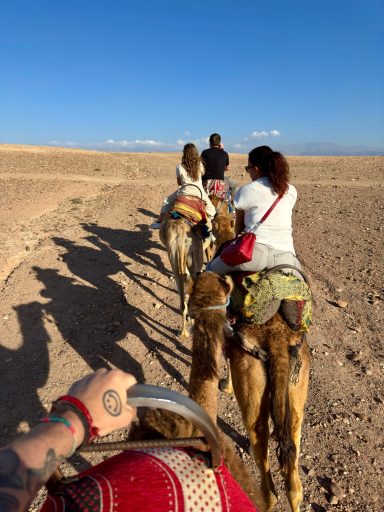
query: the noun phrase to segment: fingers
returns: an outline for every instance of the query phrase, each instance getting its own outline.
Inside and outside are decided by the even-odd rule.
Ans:
[[[132,375],[118,369],[110,370],[102,368],[78,381],[71,388],[69,393],[79,399],[85,406],[88,410],[93,420],[94,425],[99,429],[100,435],[104,435],[121,428],[129,426],[129,425],[136,415],[136,409],[130,406],[127,402],[127,391],[132,385],[136,384],[136,380]]]

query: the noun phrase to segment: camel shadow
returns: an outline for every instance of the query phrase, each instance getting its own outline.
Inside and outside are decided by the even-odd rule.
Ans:
[[[149,291],[159,301],[153,290],[142,284],[135,274],[130,273],[114,251],[96,236],[86,238],[93,246],[81,246],[67,239],[53,237],[54,242],[66,250],[61,257],[75,279],[57,275],[52,269],[39,269],[37,278],[45,284],[44,296],[53,299],[46,307],[55,320],[62,335],[88,364],[93,369],[103,366],[107,363],[134,374],[138,380],[144,381],[143,369],[129,353],[129,349],[122,348],[118,342],[125,339],[129,341],[131,335],[136,336],[149,352],[156,354],[160,363],[166,372],[174,374],[184,386],[186,380],[167,360],[164,355],[171,359],[180,359],[185,365],[187,361],[179,353],[169,349],[165,344],[154,340],[150,334],[154,331],[173,343],[178,351],[186,353],[184,347],[175,338],[171,329],[151,317],[139,308],[128,303],[121,285],[110,277],[122,273],[145,291]],[[77,319],[75,327],[71,326],[73,318]]]
[[[45,415],[47,411],[43,405],[38,394],[38,389],[44,387],[48,378],[50,367],[48,347],[50,338],[44,326],[39,303],[35,301],[28,304],[20,304],[14,307],[20,327],[22,342],[21,346],[16,350],[12,350],[0,345],[0,373],[2,377],[0,386],[2,397],[0,404],[1,432],[1,441],[3,445],[14,437],[19,425],[22,421],[30,425],[35,424],[38,419]]]
[[[59,350],[58,357],[70,346],[93,369],[112,366],[133,373],[139,381],[144,381],[144,373],[141,365],[131,353],[132,340],[136,337],[146,350],[156,355],[165,372],[174,376],[182,386],[187,387],[185,379],[172,363],[176,358],[189,367],[190,351],[178,341],[173,330],[139,308],[127,303],[123,288],[113,277],[120,272],[136,285],[159,301],[151,286],[151,278],[143,279],[142,274],[132,272],[120,261],[117,251],[122,250],[133,260],[147,266],[149,259],[156,269],[161,271],[163,266],[160,258],[149,251],[159,245],[140,233],[104,228],[89,224],[88,231],[96,231],[88,240],[92,244],[82,245],[66,239],[55,237],[54,242],[64,250],[58,257],[67,265],[71,275],[62,275],[56,268],[42,268],[36,265],[33,269],[36,277],[45,287],[40,293],[43,300],[14,306],[22,339],[20,348],[12,350],[0,345],[0,373],[5,377],[0,384],[4,399],[1,403],[2,433],[6,441],[13,437],[21,421],[30,425],[47,412],[39,396],[38,390],[47,384],[50,369],[49,350],[51,339],[46,323],[51,323],[60,333],[64,341],[63,349]],[[16,402],[14,392],[15,388],[22,399],[20,403]],[[98,236],[97,232],[110,242],[111,247]],[[153,333],[157,334],[161,341],[154,339]],[[135,242],[140,239],[138,251]]]

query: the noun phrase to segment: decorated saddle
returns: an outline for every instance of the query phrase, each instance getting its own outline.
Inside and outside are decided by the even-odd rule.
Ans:
[[[240,273],[233,274],[235,286],[231,295],[231,304],[233,312],[241,316],[246,322],[260,324],[264,324],[278,312],[281,314],[291,329],[295,331],[307,332],[312,322],[312,295],[309,285],[303,280],[291,274],[278,270],[271,270],[248,274]]]
[[[207,218],[206,213],[206,209],[205,202],[201,199],[191,195],[181,194],[177,196],[177,197],[171,212],[171,217],[173,212],[175,212],[179,215],[185,218],[194,224],[202,223],[206,223]]]
[[[229,187],[226,181],[218,179],[208,179],[203,182],[204,189],[206,190],[208,196],[214,196],[218,198],[223,201],[228,201],[229,193]]]

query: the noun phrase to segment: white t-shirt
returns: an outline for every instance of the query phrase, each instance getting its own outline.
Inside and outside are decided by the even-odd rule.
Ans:
[[[183,193],[197,197],[202,199],[206,204],[206,212],[212,219],[216,213],[216,209],[210,200],[203,186],[202,181],[202,175],[204,174],[205,170],[202,163],[200,163],[200,173],[198,178],[195,182],[189,177],[187,171],[181,163],[176,166],[176,175],[180,180],[181,186],[192,184],[196,186],[185,187],[182,192]]]
[[[281,199],[267,218],[262,224],[257,226],[261,219],[272,205],[277,196],[273,191],[271,184],[268,178],[262,177],[240,188],[235,195],[234,202],[236,209],[245,211],[244,215],[245,231],[251,231],[256,233],[257,242],[268,246],[278,250],[289,251],[295,254],[292,235],[292,211],[297,198],[297,192],[294,186],[290,185],[287,192]]]

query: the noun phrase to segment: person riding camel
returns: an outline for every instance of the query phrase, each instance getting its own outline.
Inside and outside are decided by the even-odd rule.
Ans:
[[[256,272],[282,264],[292,265],[301,270],[301,264],[296,257],[292,234],[292,213],[297,197],[297,192],[294,186],[289,183],[289,165],[283,154],[273,151],[269,146],[261,146],[252,150],[248,156],[248,165],[244,168],[249,174],[252,181],[239,189],[235,195],[234,202],[236,209],[236,217],[235,232],[237,236],[243,232],[255,232],[256,238],[251,261],[233,266],[226,264],[218,255],[208,264],[207,269],[219,274],[229,273],[239,271]],[[279,202],[265,221],[261,222],[265,214],[280,195]]]
[[[192,196],[202,200],[205,204],[206,224],[208,231],[211,232],[212,228],[212,220],[216,213],[215,208],[203,187],[202,181],[202,177],[204,173],[204,168],[197,150],[196,146],[191,143],[184,145],[182,159],[181,163],[176,166],[176,175],[179,188],[165,199],[158,218],[150,227],[154,229],[159,229],[164,218],[172,209],[177,198],[181,195]]]
[[[229,165],[229,156],[221,142],[221,136],[217,133],[212,133],[209,139],[210,148],[203,151],[201,155],[201,159],[205,168],[205,172],[202,178],[204,188],[209,196],[214,196],[226,201],[228,200],[229,190],[228,185],[224,179],[224,173],[228,171]]]

